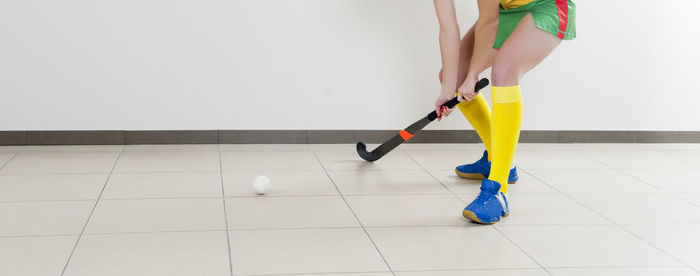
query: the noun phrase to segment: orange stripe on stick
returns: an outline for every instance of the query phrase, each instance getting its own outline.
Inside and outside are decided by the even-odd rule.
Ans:
[[[559,29],[558,36],[560,39],[564,39],[566,30],[567,30],[568,18],[568,4],[567,0],[556,0],[557,9],[558,13],[559,21]]]
[[[403,139],[404,141],[408,140],[413,137],[413,136],[414,135],[409,132],[405,130],[403,130],[399,132],[399,134]]]

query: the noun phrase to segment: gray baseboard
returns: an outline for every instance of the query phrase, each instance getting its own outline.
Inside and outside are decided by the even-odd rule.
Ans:
[[[158,131],[123,131],[119,130],[97,131],[84,131],[0,131],[0,145],[91,145],[136,144],[291,144],[323,144],[364,142],[369,143],[381,143],[396,134],[396,130],[180,130]],[[520,142],[525,143],[700,143],[700,131],[552,131],[526,130],[521,132]],[[408,143],[479,143],[480,139],[474,130],[424,130],[412,138]]]

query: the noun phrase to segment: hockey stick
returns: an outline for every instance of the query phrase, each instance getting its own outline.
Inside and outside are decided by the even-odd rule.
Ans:
[[[436,111],[432,111],[428,115],[409,126],[405,129],[401,131],[393,137],[382,144],[371,152],[368,152],[366,148],[366,144],[362,142],[358,142],[356,146],[357,151],[361,158],[370,162],[376,161],[397,147],[405,141],[409,140],[411,138],[430,123],[438,117]],[[488,79],[484,78],[476,83],[474,92],[475,90],[477,92],[488,85],[489,83]],[[443,107],[452,108],[459,103],[458,98],[456,97],[443,104]]]

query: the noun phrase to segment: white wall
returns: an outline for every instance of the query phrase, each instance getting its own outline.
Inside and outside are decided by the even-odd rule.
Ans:
[[[403,0],[70,0],[0,1],[0,130],[137,129],[400,129],[430,110],[438,91],[437,74],[440,68],[436,21],[431,1]],[[700,130],[700,69],[700,31],[700,18],[692,13],[700,8],[700,0],[680,0],[664,5],[649,3],[630,5],[626,1],[578,0],[578,39],[565,43],[522,83],[525,100],[524,130]],[[463,31],[476,19],[474,0],[456,0]],[[433,127],[444,129],[467,129],[464,118],[455,116]]]

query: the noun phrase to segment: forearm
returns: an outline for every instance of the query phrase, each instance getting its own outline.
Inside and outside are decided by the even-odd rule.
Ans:
[[[441,30],[439,39],[440,43],[442,66],[442,83],[443,91],[451,89],[452,91],[456,91],[458,79],[459,54],[459,30]]]
[[[485,66],[497,35],[498,27],[498,20],[478,20],[475,25],[475,37],[474,50],[471,59],[469,69],[467,76],[469,78],[476,79],[481,71]]]

